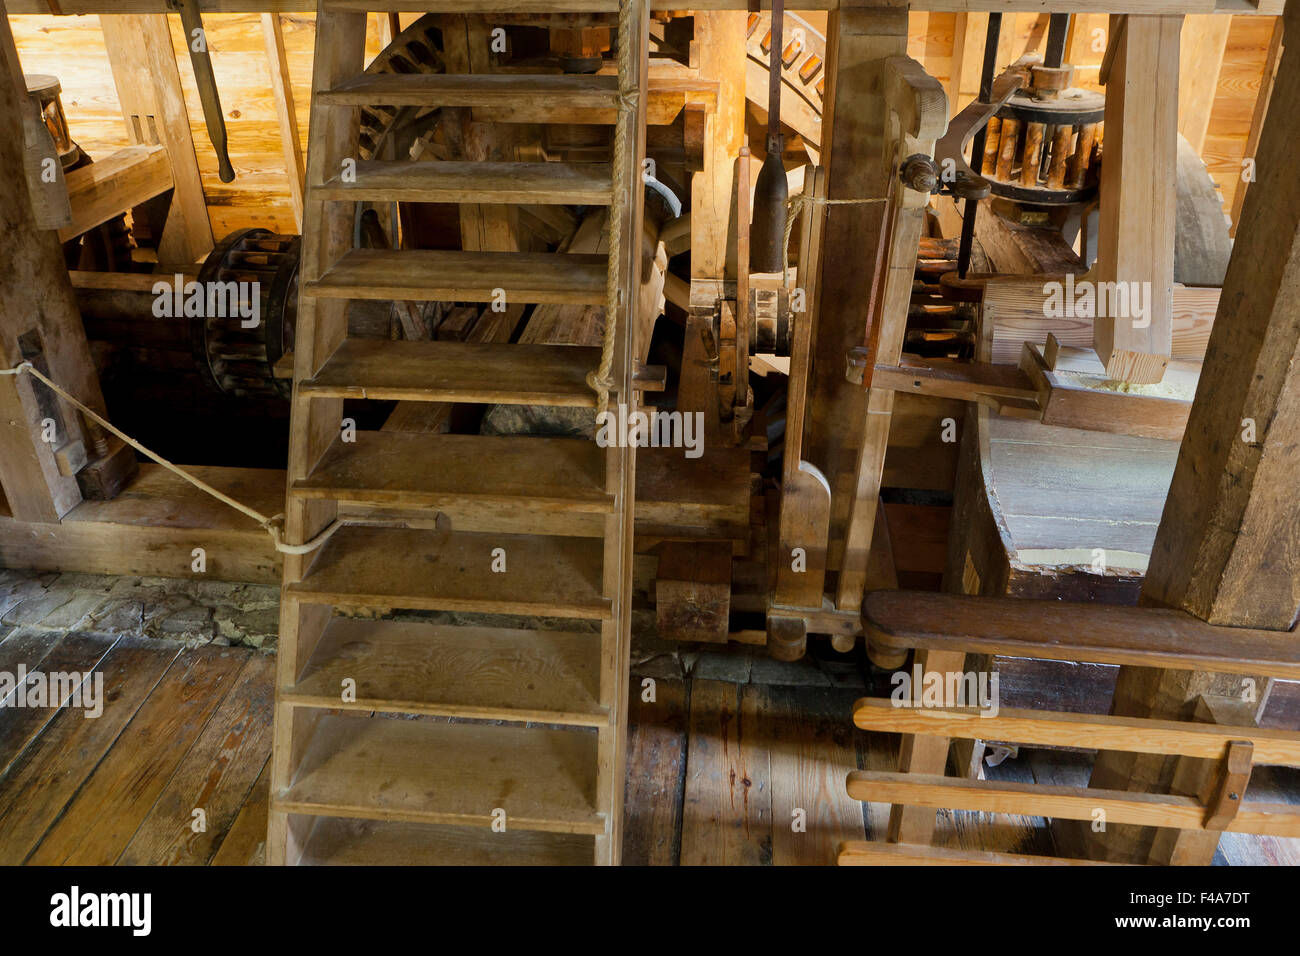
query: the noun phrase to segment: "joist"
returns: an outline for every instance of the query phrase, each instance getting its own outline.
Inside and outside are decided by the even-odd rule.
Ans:
[[[165,149],[160,145],[126,147],[101,160],[67,174],[68,195],[73,212],[73,223],[58,230],[60,241],[67,241],[173,188],[171,166]]]
[[[479,162],[432,162],[416,164],[368,160],[359,162],[345,180],[342,172],[320,186],[316,194],[325,199],[380,202],[426,202],[608,205],[613,197],[610,165],[596,163],[579,165],[555,162],[536,163],[524,162],[483,163]]]
[[[1300,647],[1288,632],[1211,625],[1186,612],[1159,608],[1139,608],[1042,600],[994,598],[932,592],[876,591],[868,595],[863,606],[864,625],[870,637],[889,648],[915,647],[1045,659],[1209,671],[1231,674],[1263,674],[1284,679],[1300,679]]]
[[[348,339],[330,356],[318,373],[300,385],[305,394],[321,398],[364,398],[389,400],[440,401],[592,407],[595,399],[584,378],[597,361],[598,350],[589,348],[430,341],[385,341]]]
[[[433,301],[438,300],[513,303],[560,303],[597,304],[603,301],[606,256],[536,253],[353,249],[346,253],[318,279],[303,283],[303,293],[324,298]]]

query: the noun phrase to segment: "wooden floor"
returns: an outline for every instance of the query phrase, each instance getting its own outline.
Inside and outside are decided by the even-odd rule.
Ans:
[[[0,864],[249,864],[262,862],[266,822],[275,658],[250,649],[210,646],[191,649],[155,639],[15,630],[0,642],[0,672],[102,672],[108,701],[98,719],[66,707],[0,707]],[[895,769],[899,742],[897,736],[856,732],[851,726],[849,709],[862,690],[729,683],[711,680],[657,680],[648,688],[640,678],[633,680],[624,860],[627,864],[822,865],[833,862],[835,845],[844,839],[881,839],[889,808],[850,800],[843,791],[849,768]],[[1000,815],[940,812],[938,841],[951,847],[1051,854],[1055,846],[1046,820]],[[999,779],[1085,784],[1090,758],[1083,754],[1026,750],[988,772]],[[1300,842],[1228,834],[1221,843],[1220,863],[1300,864]],[[1261,767],[1252,781],[1252,799],[1300,801],[1300,775]]]

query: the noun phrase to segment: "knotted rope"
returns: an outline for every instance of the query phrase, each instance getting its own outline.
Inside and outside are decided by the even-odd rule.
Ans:
[[[599,367],[587,375],[586,382],[596,393],[596,419],[607,410],[609,395],[614,386],[612,371],[622,293],[620,282],[622,275],[622,226],[626,213],[630,188],[627,165],[629,123],[638,111],[638,91],[633,85],[631,57],[632,0],[624,0],[620,3],[617,33],[617,64],[619,85],[612,160],[613,190],[612,203],[609,214],[609,246],[604,329]]]
[[[789,270],[788,247],[794,224],[804,206],[823,205],[839,205],[884,203],[889,201],[885,198],[839,199],[809,196],[803,192],[787,199],[787,211],[782,244],[783,285],[789,286]]]

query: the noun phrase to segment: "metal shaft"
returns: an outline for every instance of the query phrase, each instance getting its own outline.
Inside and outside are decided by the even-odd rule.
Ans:
[[[1001,13],[990,13],[985,41],[979,98],[981,102],[991,102],[992,90],[1002,18]],[[960,240],[958,260],[958,273],[961,278],[965,278],[968,271],[973,239],[978,200],[968,199],[964,201],[962,230]],[[980,127],[972,141],[971,164],[977,173],[983,173],[983,161],[987,127]]]

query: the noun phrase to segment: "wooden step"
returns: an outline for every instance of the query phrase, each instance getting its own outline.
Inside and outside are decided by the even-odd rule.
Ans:
[[[352,249],[346,253],[317,280],[304,282],[303,293],[319,298],[425,301],[465,301],[512,304],[603,304],[606,297],[607,257],[603,255],[506,252],[470,252],[455,250],[400,250]]]
[[[614,500],[605,492],[605,450],[587,439],[519,436],[492,436],[362,431],[350,443],[337,438],[307,478],[294,481],[292,492],[296,497],[328,499],[396,507],[463,508],[478,505],[520,506],[560,513],[610,513]]]
[[[603,726],[608,716],[599,701],[600,636],[594,633],[551,632],[434,625],[420,622],[371,620],[336,617],[331,619],[296,684],[281,691],[280,700],[301,706],[551,723],[579,726]],[[355,680],[355,701],[341,701],[343,680]]]
[[[546,122],[549,110],[614,110],[618,104],[617,77],[613,75],[561,74],[423,74],[374,73],[356,76],[330,89],[316,91],[316,100],[323,105],[350,107],[375,105],[449,107],[524,107],[534,115],[533,122]]]
[[[485,827],[449,826],[329,817],[317,819],[306,841],[300,865],[367,866],[587,866],[593,862],[594,838],[588,835],[562,834],[521,830],[496,833]]]
[[[594,806],[597,768],[597,734],[593,732],[447,722],[433,718],[415,720],[345,715],[321,716],[304,745],[303,756],[287,792],[275,801],[276,810],[305,814],[413,822],[481,826],[488,833],[495,809],[505,810],[507,829],[599,834],[604,830],[603,819]]]
[[[612,200],[611,167],[607,164],[575,164],[552,162],[416,162],[358,161],[353,179],[346,181],[339,175],[317,186],[314,194],[318,199],[368,201],[609,205]]]
[[[914,591],[873,591],[863,600],[862,617],[869,638],[892,651],[920,648],[1045,659],[1269,676],[1292,680],[1300,679],[1300,644],[1290,632],[1210,625],[1181,610],[962,595]]]
[[[594,407],[595,395],[585,381],[587,374],[598,366],[600,349],[585,347],[432,341],[396,341],[347,338],[333,353],[316,376],[299,384],[303,393],[321,397],[424,401]]]
[[[404,608],[573,617],[598,619],[610,616],[610,602],[602,596],[602,542],[597,539],[355,526],[345,526],[332,535],[303,579],[286,587],[289,595],[311,603],[380,608]],[[492,572],[495,549],[504,549],[506,572]]]
[[[479,13],[490,8],[491,4],[485,6],[482,0],[324,0],[324,9],[335,12],[400,12]],[[507,9],[512,13],[618,13],[618,0],[509,0],[508,4],[502,3],[499,9]]]

